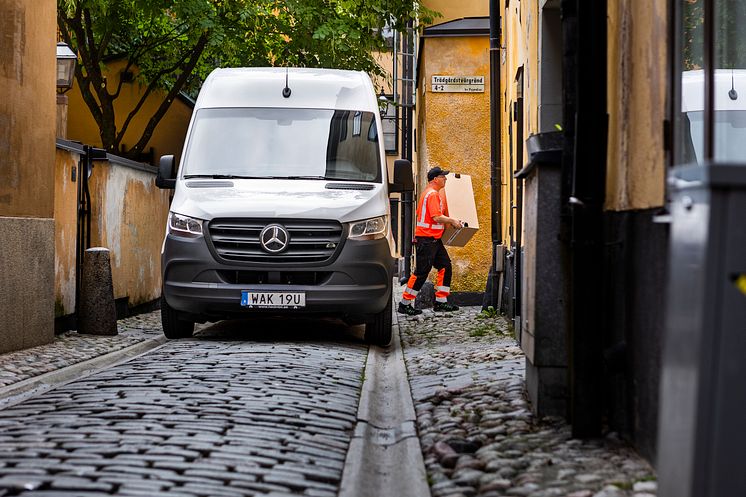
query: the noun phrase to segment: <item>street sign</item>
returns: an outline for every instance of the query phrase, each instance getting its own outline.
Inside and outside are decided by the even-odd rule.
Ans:
[[[484,93],[484,76],[455,76],[433,75],[431,82],[431,91],[436,92],[476,93]]]

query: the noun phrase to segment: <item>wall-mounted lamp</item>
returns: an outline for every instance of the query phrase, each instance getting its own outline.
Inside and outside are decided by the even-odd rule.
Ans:
[[[57,78],[56,87],[58,92],[62,94],[72,88],[76,63],[77,61],[77,56],[65,42],[58,42],[56,50],[57,72]]]
[[[384,93],[382,89],[378,97],[379,112],[382,118],[388,117],[387,116],[390,101],[388,97]]]

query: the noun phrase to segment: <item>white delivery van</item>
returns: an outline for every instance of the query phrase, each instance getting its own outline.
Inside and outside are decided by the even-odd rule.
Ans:
[[[388,182],[377,97],[369,77],[361,72],[322,69],[236,68],[214,70],[204,83],[194,108],[176,178],[172,180],[173,156],[162,156],[156,183],[162,188],[175,188],[162,249],[162,293],[161,306],[163,330],[168,338],[188,337],[193,333],[194,323],[264,314],[336,316],[356,324],[366,323],[365,338],[367,342],[386,346],[391,340],[392,284],[396,250],[391,232],[389,192],[413,189],[411,163],[397,160],[393,184]]]
[[[723,163],[743,163],[744,155],[743,144],[746,138],[746,69],[716,69],[714,76],[714,95],[715,99],[714,126],[714,159]],[[704,163],[704,130],[705,74],[702,69],[682,72],[682,115],[683,123],[680,127],[682,135],[678,141],[682,144],[681,155],[681,163]]]

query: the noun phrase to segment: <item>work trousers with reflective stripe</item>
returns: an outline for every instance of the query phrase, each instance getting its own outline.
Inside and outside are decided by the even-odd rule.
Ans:
[[[416,253],[415,269],[408,282],[403,294],[403,300],[410,302],[414,300],[424,284],[432,267],[438,270],[435,288],[435,294],[436,302],[447,302],[447,298],[450,293],[450,286],[452,274],[451,260],[441,239],[436,239],[429,237],[416,237],[415,249]]]

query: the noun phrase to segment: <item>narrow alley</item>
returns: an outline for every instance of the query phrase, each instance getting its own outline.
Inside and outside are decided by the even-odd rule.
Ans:
[[[364,346],[359,328],[332,321],[267,320],[227,322],[201,326],[194,339],[162,343],[158,312],[120,320],[118,336],[92,338],[70,332],[57,337],[54,343],[2,356],[0,411],[0,493],[3,497],[135,495],[202,496],[288,495],[331,496],[338,494],[353,431],[365,373],[366,354],[380,353],[382,349]],[[648,497],[655,494],[654,471],[611,432],[603,439],[586,442],[571,439],[568,426],[559,418],[535,419],[525,398],[522,354],[502,317],[479,317],[479,307],[467,307],[454,314],[435,314],[431,309],[416,317],[395,320],[408,373],[427,478],[433,497],[482,496]],[[139,347],[152,349],[129,360],[121,353]],[[54,364],[54,368],[36,369],[38,364]]]

